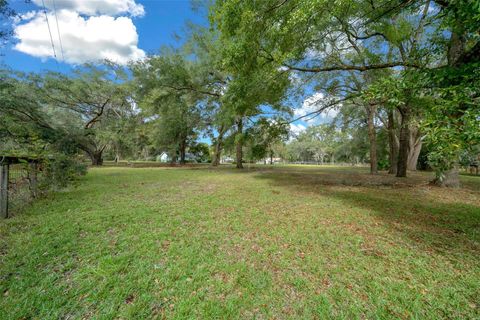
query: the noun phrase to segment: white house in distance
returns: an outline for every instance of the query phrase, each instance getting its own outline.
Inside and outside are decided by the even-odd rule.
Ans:
[[[166,163],[171,161],[171,159],[167,153],[166,152],[162,152],[161,154],[156,157],[156,160],[163,163]]]
[[[222,157],[221,158],[220,163],[225,164],[230,163],[232,163],[236,160],[229,156],[224,156]]]
[[[171,162],[172,159],[171,158],[168,154],[168,153],[164,151],[161,154],[156,157],[156,161],[158,162],[167,163]],[[189,162],[196,162],[196,159],[194,154],[190,153],[186,153],[185,156],[185,160]],[[178,158],[177,161],[179,160]]]

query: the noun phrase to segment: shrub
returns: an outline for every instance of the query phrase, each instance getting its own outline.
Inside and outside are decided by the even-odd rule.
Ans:
[[[390,168],[390,163],[388,159],[383,159],[378,161],[378,169],[381,170],[388,170],[389,166]]]
[[[87,166],[76,158],[69,157],[65,155],[56,155],[56,156],[43,162],[42,167],[41,187],[43,190],[50,189],[61,189],[66,187],[73,182],[80,176],[85,175],[87,171]]]

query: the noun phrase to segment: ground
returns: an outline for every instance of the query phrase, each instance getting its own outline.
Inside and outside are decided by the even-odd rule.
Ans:
[[[428,186],[432,174],[416,173],[407,179],[397,179],[383,174],[371,178],[365,168],[317,167],[288,166],[271,169],[263,166],[245,170],[196,168],[94,168],[73,187],[38,201],[12,219],[0,222],[0,319],[210,319],[214,318],[235,319],[479,319],[480,313],[480,178],[463,176],[464,188],[453,190]]]

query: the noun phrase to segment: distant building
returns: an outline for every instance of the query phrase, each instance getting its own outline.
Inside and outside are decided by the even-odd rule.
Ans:
[[[220,163],[224,164],[227,163],[233,163],[235,160],[231,157],[227,156],[225,156],[221,158]]]
[[[156,161],[164,163],[170,162],[171,160],[170,156],[165,152],[162,152],[161,154],[156,157]]]
[[[257,164],[276,164],[283,163],[283,159],[278,157],[273,157],[275,158],[265,158],[256,162]],[[271,162],[272,160],[272,163]]]
[[[155,158],[157,162],[168,163],[172,161],[172,160],[168,153],[167,152],[163,152]],[[197,163],[196,158],[194,154],[190,153],[187,152],[185,155],[185,160],[188,162],[192,162]],[[177,157],[177,162],[180,161],[179,157]]]
[[[284,162],[283,161],[283,159],[279,157],[275,157],[271,159],[273,163],[271,164],[276,164]],[[267,161],[267,163],[270,163],[270,158],[268,158]]]

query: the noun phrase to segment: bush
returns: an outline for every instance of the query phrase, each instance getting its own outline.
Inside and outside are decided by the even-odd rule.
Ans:
[[[65,188],[79,177],[86,174],[87,170],[87,166],[76,158],[72,158],[64,155],[56,155],[56,157],[47,160],[42,164],[41,189],[58,189]]]
[[[378,169],[381,170],[388,170],[390,166],[390,163],[388,159],[381,159],[383,160],[379,160],[377,164],[378,165]]]

